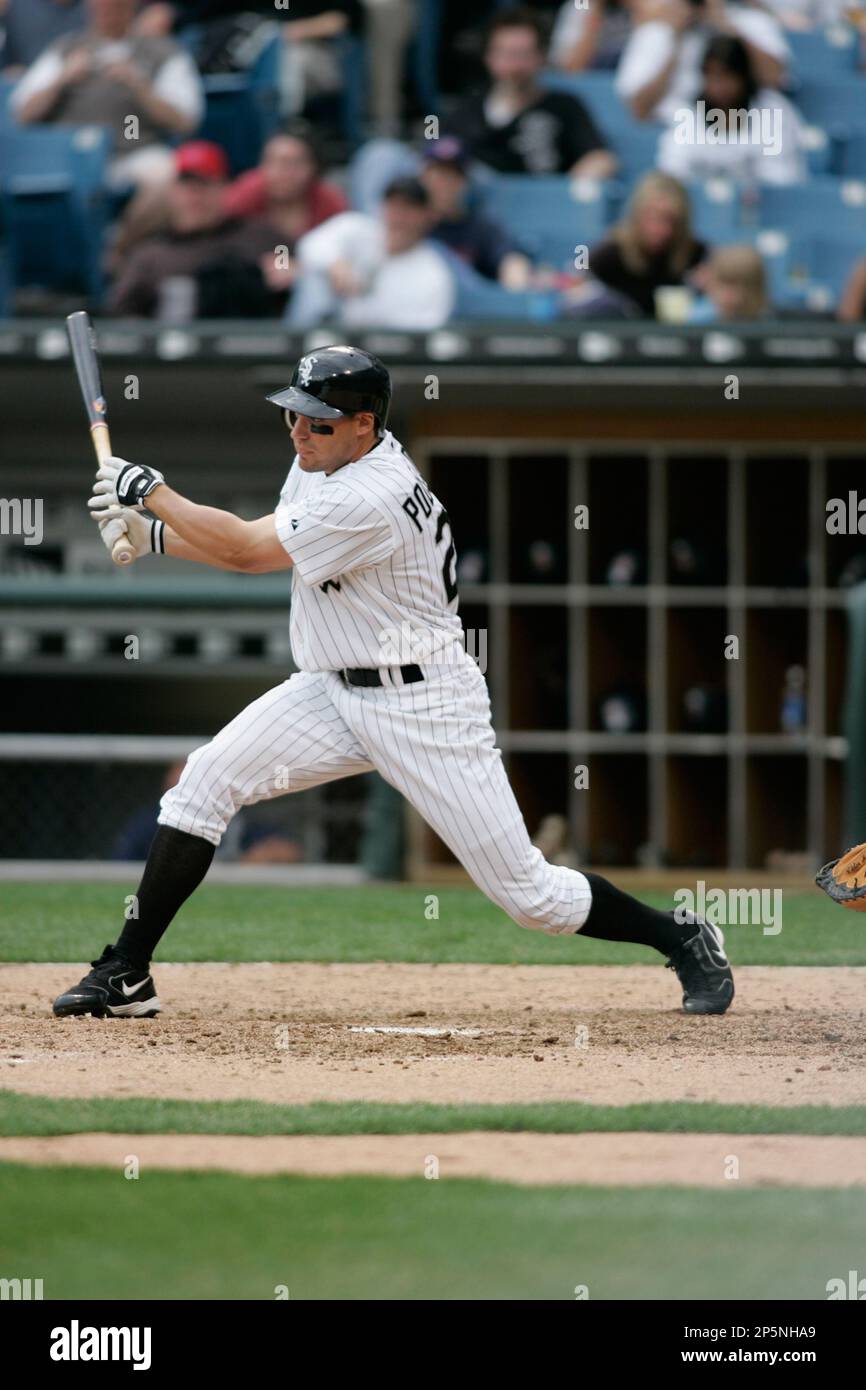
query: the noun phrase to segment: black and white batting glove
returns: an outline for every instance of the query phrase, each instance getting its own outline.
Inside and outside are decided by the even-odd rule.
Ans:
[[[132,463],[117,457],[110,457],[99,465],[88,506],[98,520],[115,513],[118,505],[142,509],[148,495],[159,485],[165,481],[161,473],[149,467]]]
[[[127,508],[121,508],[115,513],[99,521],[99,526],[101,537],[110,554],[117,540],[123,536],[127,537],[135,553],[136,559],[152,553],[165,554],[165,522],[145,515],[138,511]]]

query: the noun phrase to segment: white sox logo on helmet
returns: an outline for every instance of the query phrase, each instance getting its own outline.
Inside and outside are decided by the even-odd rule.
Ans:
[[[309,355],[303,359],[299,364],[298,371],[298,385],[305,386],[310,382],[313,372],[313,367],[317,360],[314,355]]]

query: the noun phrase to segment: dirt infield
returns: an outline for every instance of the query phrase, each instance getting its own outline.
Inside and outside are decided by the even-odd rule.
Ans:
[[[734,1008],[723,1018],[687,1017],[679,1010],[676,980],[661,967],[606,967],[299,963],[159,965],[155,977],[167,1011],[154,1021],[52,1019],[51,998],[84,971],[68,965],[5,965],[0,968],[0,1087],[52,1096],[149,1096],[203,1100],[247,1098],[288,1103],[318,1100],[430,1101],[455,1103],[566,1100],[613,1104],[678,1099],[777,1104],[866,1102],[866,968],[740,968]],[[352,1031],[372,1027],[445,1030],[441,1033]]]
[[[592,1133],[580,1135],[469,1132],[460,1134],[238,1137],[234,1136],[86,1134],[53,1137],[0,1139],[0,1161],[105,1166],[123,1169],[134,1154],[143,1169],[227,1170],[247,1174],[303,1173],[318,1176],[369,1174],[405,1177],[484,1178],[527,1185],[586,1184],[610,1186],[670,1185],[696,1187],[866,1187],[866,1138],[700,1134]]]

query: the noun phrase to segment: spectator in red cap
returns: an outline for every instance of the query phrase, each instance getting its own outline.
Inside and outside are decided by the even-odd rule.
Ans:
[[[300,237],[334,215],[347,210],[347,200],[340,189],[322,178],[320,161],[314,141],[301,121],[276,134],[266,143],[259,166],[242,174],[224,188],[224,209],[227,217],[242,220],[254,219],[267,221],[291,251]],[[163,189],[138,195],[124,213],[109,262],[109,269],[118,266],[122,256],[145,237],[167,229],[169,222],[168,193]],[[272,273],[287,287],[293,277],[291,263]]]
[[[110,294],[110,312],[121,316],[150,317],[176,322],[197,318],[260,317],[278,314],[286,303],[285,284],[275,291],[268,284],[268,267],[279,263],[287,251],[275,229],[261,219],[243,221],[225,216],[225,197],[229,170],[225,152],[212,142],[196,141],[180,146],[175,153],[175,176],[169,191],[169,230],[141,242],[126,259]]]

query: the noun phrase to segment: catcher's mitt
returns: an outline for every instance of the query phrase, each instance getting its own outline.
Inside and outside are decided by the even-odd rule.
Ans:
[[[836,902],[844,907],[857,911],[866,911],[866,844],[859,844],[838,859],[830,862],[820,869],[815,880],[818,886]]]

